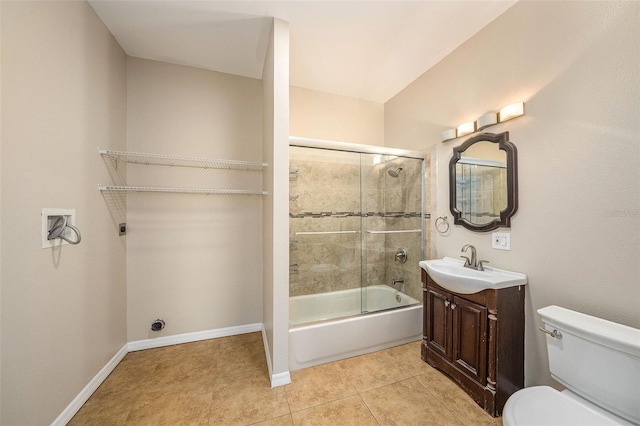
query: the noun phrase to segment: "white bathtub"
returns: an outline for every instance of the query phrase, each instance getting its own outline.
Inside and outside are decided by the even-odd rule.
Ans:
[[[355,356],[419,340],[422,336],[422,306],[419,301],[384,285],[366,287],[366,292],[356,289],[304,296],[290,297],[289,367],[291,371]],[[361,314],[361,306],[366,306],[368,311],[386,310]],[[400,296],[400,303],[395,297]]]

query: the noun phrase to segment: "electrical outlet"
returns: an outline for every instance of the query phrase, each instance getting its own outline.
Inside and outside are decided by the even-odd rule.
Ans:
[[[510,250],[510,233],[496,232],[492,234],[492,248],[502,250]]]

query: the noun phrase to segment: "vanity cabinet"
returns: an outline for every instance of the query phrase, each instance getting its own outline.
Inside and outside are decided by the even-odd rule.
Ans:
[[[524,286],[516,286],[497,290],[489,289],[473,294],[457,294],[438,285],[423,269],[422,273],[424,322],[423,327],[422,360],[445,373],[461,386],[482,408],[492,416],[500,416],[505,403],[512,393],[524,387]]]

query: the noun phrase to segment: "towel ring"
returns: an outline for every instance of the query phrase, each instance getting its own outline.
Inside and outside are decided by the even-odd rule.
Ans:
[[[447,219],[447,216],[441,216],[436,219],[435,223],[435,227],[438,232],[442,234],[444,234],[448,232],[450,228],[450,226]]]
[[[78,228],[68,223],[68,219],[67,216],[58,216],[48,233],[47,240],[53,240],[59,238],[71,244],[75,245],[81,243],[81,236],[80,232]],[[68,239],[64,234],[67,227],[76,233],[77,238],[75,241]]]

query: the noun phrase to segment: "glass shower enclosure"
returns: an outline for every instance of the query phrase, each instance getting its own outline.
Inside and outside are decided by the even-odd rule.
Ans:
[[[290,146],[289,194],[290,208],[290,324],[295,325],[400,308],[420,303],[422,291],[419,263],[424,257],[424,159],[406,156],[348,151],[296,146]]]

